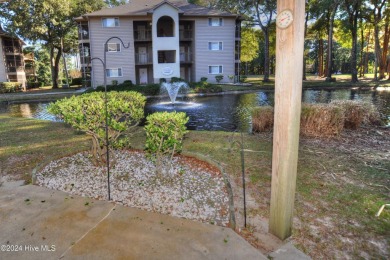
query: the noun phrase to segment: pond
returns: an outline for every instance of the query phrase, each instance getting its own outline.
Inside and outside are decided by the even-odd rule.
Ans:
[[[270,91],[261,91],[250,93],[216,95],[212,96],[180,97],[177,100],[178,104],[174,106],[168,103],[169,98],[163,99],[148,99],[145,111],[145,116],[156,111],[160,111],[164,110],[173,111],[173,110],[186,112],[190,119],[187,125],[188,129],[193,130],[212,130],[235,131],[239,129],[250,130],[250,120],[245,112],[247,107],[270,105],[274,105],[274,93],[271,89]],[[345,89],[337,90],[304,90],[302,96],[303,102],[310,103],[327,103],[333,100],[361,100],[373,103],[381,113],[382,119],[386,125],[390,126],[390,91],[357,90]],[[18,117],[36,118],[45,120],[60,121],[46,111],[48,103],[23,103],[21,104],[12,104],[0,107],[0,113],[9,113],[13,116]]]

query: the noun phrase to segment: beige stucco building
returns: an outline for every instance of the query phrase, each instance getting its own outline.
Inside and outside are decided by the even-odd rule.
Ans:
[[[106,51],[106,67],[107,83],[111,84],[114,79],[120,83],[126,80],[139,84],[158,83],[161,78],[169,79],[173,77],[179,77],[189,81],[199,81],[201,77],[207,77],[209,82],[215,82],[215,75],[224,75],[222,82],[229,82],[229,76],[238,75],[240,35],[240,17],[230,13],[190,4],[185,1],[137,0],[133,0],[128,4],[91,13],[76,18],[79,24],[79,39],[80,57],[83,75],[93,86],[102,85],[104,76],[102,63],[95,59],[91,64],[91,58],[99,58],[103,60]],[[119,37],[123,42],[125,46],[116,38],[106,41],[112,37]]]

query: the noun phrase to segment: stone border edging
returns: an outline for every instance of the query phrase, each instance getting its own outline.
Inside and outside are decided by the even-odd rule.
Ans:
[[[36,180],[36,173],[51,162],[57,158],[50,156],[46,158],[46,159],[39,163],[37,165],[32,171],[31,184],[33,185],[37,185]]]

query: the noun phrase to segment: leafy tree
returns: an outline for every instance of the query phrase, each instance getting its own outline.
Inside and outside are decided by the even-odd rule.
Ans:
[[[60,117],[67,123],[76,129],[85,132],[92,137],[92,147],[91,152],[96,163],[100,165],[104,164],[107,152],[107,145],[105,141],[105,133],[106,118],[102,113],[105,109],[105,100],[103,91],[90,93],[63,99],[51,104],[48,109],[49,112]],[[108,129],[108,139],[110,144],[118,144],[118,139],[122,134],[127,133],[127,136],[131,135],[132,129],[136,127],[144,116],[144,109],[146,98],[140,93],[131,91],[125,92],[112,92],[107,93]]]
[[[388,3],[385,12],[385,20],[384,31],[383,48],[382,59],[382,63],[387,65],[387,68],[385,67],[382,72],[382,68],[380,73],[382,73],[384,74],[386,70],[388,73],[388,78],[390,81],[390,71],[387,71],[389,67],[390,65],[390,64],[387,64],[387,54],[389,49],[390,35],[390,3]]]
[[[49,85],[51,81],[50,66],[50,58],[49,51],[44,46],[40,45],[37,45],[33,46],[29,46],[24,48],[23,51],[25,54],[28,53],[32,53],[34,54],[35,64],[35,69],[37,74],[37,78],[38,82],[42,83],[45,85]]]
[[[108,7],[112,7],[126,4],[130,1],[126,0],[104,0],[104,1],[107,5]]]
[[[252,28],[243,28],[241,34],[241,53],[240,58],[241,62],[243,62],[247,63],[258,57],[259,53],[259,42],[258,31]]]
[[[264,76],[263,81],[268,83],[270,74],[270,59],[269,55],[270,45],[270,31],[271,25],[276,17],[276,1],[268,0],[258,0],[253,2],[253,9],[249,10],[253,10],[252,17],[254,25],[259,25],[264,35]]]
[[[384,14],[384,9],[386,5],[387,1],[388,0],[370,0],[368,5],[366,6],[368,14],[366,18],[369,22],[373,24],[374,28],[375,53],[374,81],[375,80],[383,79],[385,77],[384,72],[385,65],[383,60],[382,57],[382,50],[379,37],[380,31],[381,22]],[[380,71],[381,72],[378,79],[377,73],[377,69],[379,65]]]
[[[326,81],[332,81],[332,77],[333,59],[332,61],[333,54],[332,56],[333,48],[333,34],[334,22],[335,16],[340,4],[341,4],[341,0],[325,0],[326,5],[327,3],[328,25],[328,41],[327,56],[327,60]]]
[[[357,39],[358,33],[358,18],[360,17],[361,13],[362,0],[344,0],[343,5],[344,3],[344,9],[347,15],[348,24],[348,28],[351,34],[352,41],[351,60],[351,82],[355,83],[358,82],[357,71],[357,43],[358,37]]]
[[[61,56],[63,52],[71,52],[77,45],[77,26],[72,19],[86,13],[101,9],[106,4],[101,0],[64,0],[60,1],[56,0],[14,0],[12,1],[4,2],[0,4],[0,15],[5,20],[7,29],[15,33],[25,39],[34,42],[41,42],[49,50],[52,81],[53,88],[58,88],[59,65]]]

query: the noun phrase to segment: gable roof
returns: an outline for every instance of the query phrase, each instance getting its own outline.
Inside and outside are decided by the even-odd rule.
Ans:
[[[190,4],[185,0],[172,0],[168,1],[156,0],[130,0],[128,4],[123,5],[111,8],[104,8],[98,11],[86,14],[82,16],[75,19],[76,20],[81,20],[84,18],[92,17],[133,16],[145,16],[153,12],[157,8],[163,4],[167,3],[178,10],[181,15],[188,16],[226,16],[237,17],[237,15],[227,12],[211,8]]]

